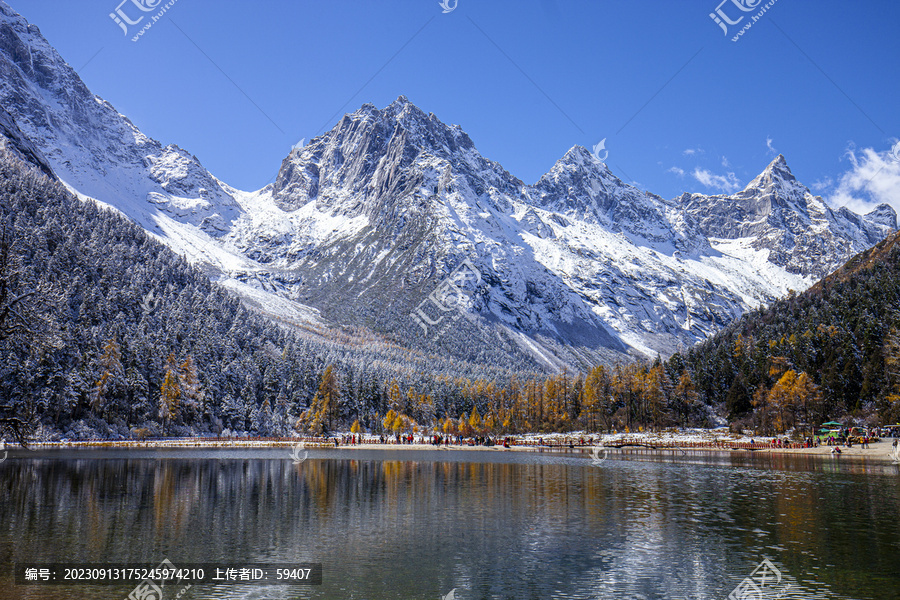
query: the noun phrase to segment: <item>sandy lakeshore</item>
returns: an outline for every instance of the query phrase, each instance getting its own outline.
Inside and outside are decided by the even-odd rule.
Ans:
[[[870,458],[882,458],[887,461],[892,461],[891,454],[893,447],[893,439],[887,439],[876,442],[870,442],[869,447],[865,448],[860,445],[856,444],[849,448],[845,445],[840,446],[841,456],[863,457]],[[832,446],[821,445],[817,447],[797,449],[778,449],[760,450],[763,452],[777,452],[816,455],[828,455],[832,453]]]
[[[183,438],[144,440],[97,440],[46,442],[36,442],[28,446],[33,449],[78,448],[268,448],[296,448],[300,443],[304,449],[379,450],[403,451],[408,450],[441,452],[450,451],[531,452],[561,452],[583,454],[602,448],[604,452],[624,455],[632,451],[669,453],[690,452],[772,453],[827,456],[832,454],[832,446],[824,445],[808,448],[762,447],[769,445],[770,439],[730,436],[726,439],[711,436],[708,430],[700,433],[665,435],[646,434],[624,437],[620,434],[601,436],[585,436],[583,445],[581,436],[554,434],[543,436],[533,435],[518,437],[515,444],[505,447],[501,444],[489,446],[452,443],[438,446],[428,443],[381,443],[377,440],[368,439],[362,443],[342,443],[342,436],[323,439],[301,438]],[[884,439],[871,443],[867,449],[856,443],[851,447],[842,444],[840,457],[900,463],[893,455],[893,439]]]
[[[565,446],[512,446],[508,449],[501,446],[488,447],[450,444],[452,445],[438,447],[428,444],[355,444],[340,447],[345,449],[376,450],[432,450],[436,451],[453,450],[508,451],[538,452],[543,451],[561,451],[590,453],[594,446],[582,446],[576,445],[572,448]],[[780,453],[789,454],[831,456],[832,446],[819,446],[810,448],[766,448],[753,450],[723,448],[717,449],[683,447],[686,452]],[[864,458],[868,460],[893,461],[891,456],[893,440],[883,440],[871,443],[867,449],[855,444],[850,448],[841,445],[841,457]],[[626,453],[630,450],[637,449],[654,450],[671,453],[673,448],[646,446],[609,447],[606,451]]]

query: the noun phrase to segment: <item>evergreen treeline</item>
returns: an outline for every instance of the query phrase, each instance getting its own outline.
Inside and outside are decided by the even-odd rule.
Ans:
[[[900,233],[889,238],[801,295],[794,294],[767,309],[750,313],[703,344],[663,362],[596,367],[585,373],[550,376],[520,373],[413,352],[359,331],[326,332],[284,322],[280,328],[258,315],[121,215],[73,198],[61,185],[6,153],[0,152],[0,409],[0,429],[13,424],[37,438],[133,437],[237,432],[255,435],[287,435],[299,430],[324,434],[340,430],[399,433],[437,429],[455,434],[612,430],[710,425],[716,412],[727,414],[734,424],[768,433],[851,414],[872,422],[897,421],[900,411]]]
[[[675,355],[667,364],[672,373],[688,372],[703,402],[724,406],[732,421],[768,432],[783,431],[797,425],[817,426],[830,419],[853,416],[871,424],[896,423],[900,417],[900,242],[900,233],[893,234],[874,247],[852,258],[846,265],[802,294],[791,294],[770,307],[750,313],[683,356]]]
[[[440,422],[446,430],[508,432],[525,431],[612,430],[659,429],[672,426],[706,426],[726,414],[734,429],[753,429],[763,434],[782,433],[792,429],[808,433],[827,420],[851,418],[868,425],[900,423],[900,231],[850,260],[846,265],[802,294],[793,293],[768,308],[749,313],[710,339],[687,352],[649,365],[597,366],[585,375],[551,377],[519,384],[514,380],[500,390],[476,381],[476,389],[466,388],[473,412]],[[392,414],[393,428],[403,427],[405,414]]]
[[[4,151],[0,153],[0,263],[0,417],[26,425],[29,435],[40,438],[123,437],[231,432],[270,435],[290,434],[314,397],[327,369],[342,393],[330,412],[330,427],[348,427],[355,419],[373,427],[388,410],[390,385],[401,385],[430,395],[439,414],[465,409],[457,379],[462,376],[503,381],[509,373],[415,353],[381,341],[352,336],[331,341],[312,335],[304,336],[270,324],[120,214],[74,198],[59,184]]]

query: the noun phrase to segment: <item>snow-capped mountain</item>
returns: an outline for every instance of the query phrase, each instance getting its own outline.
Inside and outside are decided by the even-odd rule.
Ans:
[[[700,250],[706,241],[693,220],[677,207],[667,204],[662,198],[626,184],[613,175],[604,163],[598,161],[582,146],[574,146],[534,185],[529,194],[534,205],[566,216],[573,220],[598,225],[609,231],[622,234],[672,251],[687,252]]]
[[[328,319],[382,330],[405,342],[416,341],[434,351],[469,352],[537,353],[544,366],[558,366],[572,345],[597,358],[628,350],[588,301],[567,283],[568,274],[544,264],[543,250],[527,242],[520,220],[528,212],[540,222],[541,218],[528,202],[528,188],[497,164],[482,157],[460,127],[448,127],[402,97],[382,111],[368,105],[342,119],[336,127],[286,158],[275,185],[259,199],[281,209],[286,220],[280,238],[265,229],[272,211],[262,219],[247,212],[252,225],[236,228],[236,245],[245,252],[266,250],[256,258],[268,264],[272,278],[295,299],[320,309]],[[459,319],[432,344],[429,339],[455,315],[427,299],[448,275],[467,259],[474,268],[471,279],[482,279],[462,300],[472,320]],[[409,315],[421,309],[419,321]]]
[[[748,184],[744,190],[732,196],[709,196],[697,194],[685,194],[674,202],[696,218],[701,233],[711,239],[728,240],[749,239],[752,249],[769,252],[768,260],[790,272],[818,279],[844,263],[846,257],[875,244],[896,227],[896,213],[887,205],[881,205],[863,217],[844,207],[834,210],[795,179],[783,156],[779,155],[765,171]]]
[[[622,182],[584,148],[575,145],[535,185],[527,185],[479,153],[465,131],[422,111],[403,96],[382,110],[367,104],[285,158],[275,184],[252,193],[232,189],[205,170],[195,157],[175,146],[162,147],[101,99],[93,96],[37,30],[0,1],[0,126],[17,145],[46,163],[71,189],[121,210],[269,316],[290,321],[345,326],[376,333],[403,346],[492,364],[544,369],[667,353],[701,340],[748,309],[808,285],[896,228],[896,213],[885,204],[866,216],[830,208],[795,179],[781,156],[741,192],[727,197],[687,194],[669,201]]]
[[[164,214],[214,235],[225,232],[238,214],[237,206],[226,187],[204,169],[196,158],[174,145],[164,146],[146,136],[108,103],[90,92],[79,77],[44,38],[37,27],[29,23],[4,3],[0,1],[0,97],[3,109],[10,115],[21,131],[44,155],[59,178],[80,195],[94,198],[121,210],[148,229],[156,229],[155,216]]]
[[[896,226],[896,215],[886,206],[863,218],[845,209],[833,211],[796,181],[780,155],[743,191],[733,196],[692,195],[669,201],[623,183],[584,148],[575,146],[533,186],[527,186],[493,162],[482,157],[460,127],[446,126],[402,97],[381,111],[369,105],[344,118],[334,129],[287,156],[275,187],[262,193],[292,221],[276,244],[271,233],[256,237],[264,222],[245,228],[238,244],[247,251],[267,248],[261,258],[291,275],[278,281],[303,301],[344,323],[367,311],[365,323],[386,331],[397,324],[378,319],[389,313],[391,319],[410,311],[458,265],[467,259],[483,276],[481,288],[471,290],[468,308],[511,344],[527,333],[529,350],[545,356],[559,355],[559,347],[622,349],[607,336],[645,354],[666,353],[707,336],[749,308],[808,285],[854,253],[873,244]],[[320,223],[341,223],[338,229]],[[349,304],[347,298],[368,299]],[[394,315],[386,307],[399,307]]]

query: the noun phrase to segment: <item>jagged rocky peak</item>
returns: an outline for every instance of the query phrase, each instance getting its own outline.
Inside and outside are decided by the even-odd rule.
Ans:
[[[686,212],[693,214],[698,220],[704,235],[720,238],[740,238],[759,234],[774,227],[778,229],[786,228],[785,218],[796,221],[788,216],[794,214],[803,222],[808,222],[811,216],[826,218],[829,211],[822,201],[811,194],[807,188],[796,180],[783,155],[779,155],[741,191],[731,195],[710,195],[694,193],[684,194],[675,202]]]
[[[353,113],[344,115],[334,128],[311,141],[305,148],[293,150],[283,162],[274,187],[275,202],[282,210],[293,211],[315,199],[319,208],[329,205],[338,195],[346,197],[348,193],[361,201],[389,181],[397,182],[399,172],[408,169],[423,149],[416,133],[427,129],[428,117],[402,96],[382,111],[367,103]]]
[[[582,146],[576,145],[571,148],[534,184],[532,196],[536,205],[547,210],[562,212],[570,216],[608,223],[617,221],[611,214],[626,185],[611,173],[605,164],[601,162]]]
[[[358,110],[345,116],[325,137],[339,136],[360,128],[378,135],[389,140],[401,136],[405,143],[416,148],[446,159],[452,158],[454,154],[462,150],[474,149],[474,144],[466,133],[457,125],[446,125],[432,113],[427,114],[410,101],[405,96],[401,95],[384,109],[379,109],[371,104],[365,104]]]
[[[566,172],[573,172],[579,170],[583,170],[595,174],[601,175],[605,177],[616,178],[609,169],[605,163],[600,160],[585,147],[577,144],[571,147],[560,159],[558,159],[549,172],[542,176],[542,180],[549,178],[557,177]]]
[[[553,167],[565,165],[595,167],[608,171],[605,164],[598,159],[586,148],[577,144],[571,147],[557,162]]]
[[[809,189],[795,178],[783,155],[778,155],[761,174],[748,184],[744,190],[735,196],[740,197],[755,197],[765,202],[769,212],[782,208],[797,211],[816,219],[823,219],[831,211],[820,196],[815,196]],[[888,204],[881,204],[865,215],[860,215],[842,207],[838,212],[856,224],[873,229],[868,235],[875,243],[890,232],[897,228],[897,214]]]
[[[560,183],[573,184],[577,187],[582,187],[594,180],[598,180],[611,187],[633,187],[626,184],[613,174],[605,163],[600,160],[586,148],[580,145],[574,145],[559,159],[548,172],[541,177],[534,187],[541,188],[551,187]],[[595,186],[589,185],[591,189]]]
[[[482,157],[467,134],[457,125],[446,125],[433,114],[426,114],[402,95],[383,109],[366,104],[355,112],[345,115],[336,126],[301,149],[294,150],[283,162],[273,193],[277,205],[285,211],[293,211],[315,199],[318,208],[338,209],[334,202],[340,198],[341,212],[347,215],[348,198],[352,197],[353,213],[369,212],[390,194],[392,202],[426,188],[434,189],[437,179],[442,182],[438,187],[446,186],[450,181],[463,181],[476,197],[488,193],[491,188],[503,193],[516,194],[522,183],[507,173],[500,165]]]
[[[893,230],[897,230],[897,213],[891,206],[885,203],[882,203],[869,212],[864,215],[864,219],[871,223],[887,227]]]
[[[690,219],[670,215],[669,205],[661,198],[624,182],[612,173],[607,166],[583,146],[577,145],[571,148],[555,164],[529,191],[533,204],[543,209],[564,214],[572,218],[598,224],[615,231],[625,231],[654,244],[670,245],[682,251],[694,248],[703,239],[694,231],[695,226]]]
[[[779,154],[766,168],[763,172],[755,178],[740,192],[735,196],[740,197],[768,197],[773,196],[779,199],[797,201],[801,200],[810,193],[808,188],[797,181],[783,155]]]
[[[703,234],[710,238],[731,239],[747,238],[754,249],[768,251],[768,261],[807,278],[821,277],[840,265],[845,258],[861,251],[879,241],[896,227],[896,215],[890,207],[879,207],[869,215],[861,216],[845,208],[833,209],[795,178],[783,156],[779,155],[741,191],[732,195],[684,194],[678,201],[682,210],[696,217]]]
[[[401,124],[414,126],[424,121],[428,120],[429,116],[414,104],[404,95],[401,95],[381,111],[371,104],[365,105],[366,109],[376,116],[382,117],[396,121]]]
[[[375,111],[380,117],[394,123],[399,127],[413,134],[410,141],[442,158],[448,158],[453,154],[462,150],[474,149],[474,144],[466,133],[457,125],[446,125],[432,113],[427,114],[410,101],[406,96],[401,95],[382,111]]]
[[[754,181],[758,180],[771,181],[777,179],[787,181],[796,181],[796,180],[784,156],[780,153],[764,170]]]
[[[19,110],[18,104],[25,103],[30,99],[18,89],[24,82],[30,82],[49,93],[73,112],[75,118],[83,121],[94,97],[76,74],[43,37],[38,27],[30,24],[7,5],[0,0],[0,56],[5,56],[7,60],[0,60],[0,79],[9,94],[4,98],[4,107],[17,119],[28,116],[36,127],[50,127],[52,115],[44,114],[26,115],[25,110]]]

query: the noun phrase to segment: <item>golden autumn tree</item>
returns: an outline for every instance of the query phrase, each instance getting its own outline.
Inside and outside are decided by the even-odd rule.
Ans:
[[[450,417],[449,417],[444,420],[442,430],[444,434],[451,435],[456,435],[458,432],[458,425],[456,420]]]
[[[473,431],[473,432],[478,433],[482,428],[483,424],[482,419],[477,409],[477,407],[473,407],[470,415],[468,421],[469,425]]]
[[[95,394],[92,403],[92,407],[95,412],[107,413],[109,394],[116,384],[121,384],[124,380],[124,370],[121,363],[121,348],[115,335],[104,345],[104,353],[100,359],[101,373],[100,377],[96,384]]]
[[[611,384],[611,391],[616,400],[622,407],[622,415],[626,429],[630,430],[634,427],[636,420],[640,418],[641,407],[639,402],[643,386],[643,379],[640,369],[634,365],[617,365],[613,373]]]
[[[397,414],[392,424],[392,429],[394,433],[402,433],[411,429],[412,427],[411,421],[407,415],[403,414]]]
[[[694,385],[690,372],[686,368],[682,373],[673,391],[673,405],[681,426],[687,426],[689,417],[699,402],[699,396]]]
[[[805,419],[811,416],[818,417],[819,408],[822,404],[822,398],[820,389],[805,372],[798,373],[791,369],[787,369],[768,393],[766,399],[769,407],[775,415],[775,431],[784,432],[796,424],[798,415]]]
[[[306,427],[309,432],[319,435],[332,430],[334,420],[339,411],[340,391],[333,365],[329,365],[324,372],[317,391],[306,414]]]
[[[458,417],[458,430],[459,434],[465,437],[472,436],[473,430],[470,424],[468,415],[464,412]]]
[[[824,397],[819,387],[806,372],[800,372],[796,377],[793,389],[793,401],[797,409],[798,415],[805,424],[810,427],[815,423],[819,423],[823,421],[824,413]]]
[[[402,432],[404,425],[404,415],[401,413],[397,413],[395,416],[390,428],[392,432],[396,434]]]
[[[649,370],[644,377],[643,400],[645,416],[645,420],[648,420],[654,430],[659,430],[664,424],[667,402],[668,378],[662,364],[658,363]]]
[[[394,409],[390,409],[386,414],[383,420],[382,424],[384,429],[389,432],[392,430],[395,419],[397,418],[398,414]]]
[[[588,432],[597,431],[599,419],[600,407],[601,400],[603,393],[603,382],[605,370],[602,366],[598,366],[590,370],[584,385],[581,418]]]
[[[545,431],[553,431],[557,429],[564,404],[563,383],[561,378],[553,377],[548,377],[545,381],[543,387],[543,397],[545,401],[542,405],[542,419],[540,423],[540,430]]]
[[[170,354],[168,358],[163,380],[160,389],[159,415],[163,422],[164,429],[167,429],[178,417],[181,392],[177,376],[177,369],[174,354]]]
[[[519,425],[524,415],[520,409],[521,391],[521,387],[516,376],[512,375],[508,385],[500,391],[499,405],[496,411],[497,424],[500,432],[505,433],[516,433],[519,429]]]
[[[403,412],[403,397],[399,384],[396,380],[392,380],[388,386],[388,394],[389,408],[395,411]]]
[[[778,380],[768,393],[767,402],[775,417],[774,425],[777,432],[783,433],[793,421],[793,412],[795,408],[793,404],[793,396],[792,391],[795,384],[796,376],[796,372],[788,368]]]

